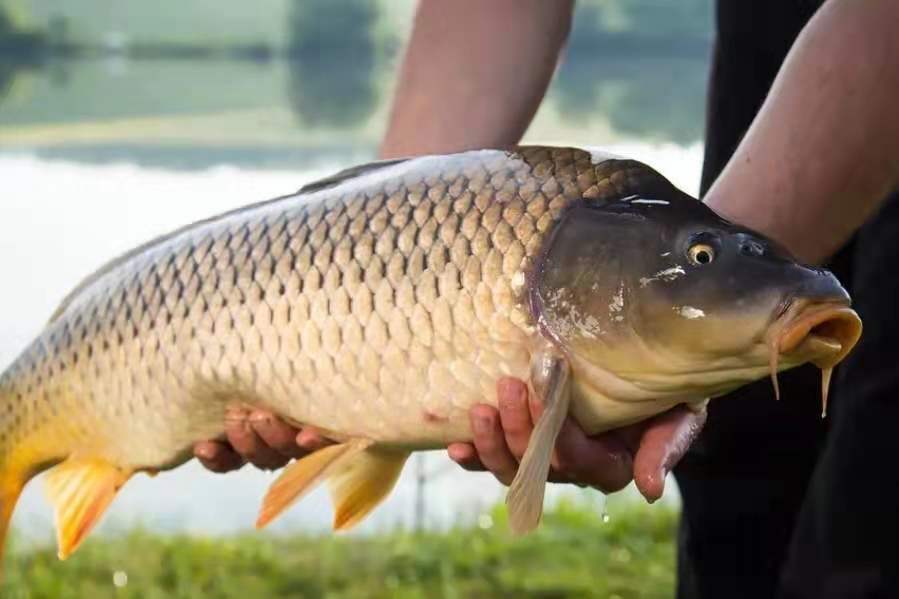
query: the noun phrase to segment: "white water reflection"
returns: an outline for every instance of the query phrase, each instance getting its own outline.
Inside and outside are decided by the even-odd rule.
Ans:
[[[286,193],[348,164],[301,172],[245,170],[225,166],[202,171],[174,172],[127,164],[91,165],[49,161],[26,154],[0,154],[0,275],[5,283],[0,316],[0,367],[5,367],[40,330],[57,303],[81,278],[112,257],[148,239],[186,223],[245,204]],[[218,533],[249,529],[254,521],[260,499],[273,475],[247,469],[225,476],[208,474],[192,463],[152,480],[142,475],[127,485],[111,508],[103,528],[108,530],[140,523],[152,529],[179,530]],[[503,489],[488,475],[461,472],[440,452],[427,456],[427,471],[442,473],[426,486],[427,523],[434,527],[464,519],[474,519],[503,496]],[[610,146],[603,149],[650,163],[684,190],[695,195],[700,173],[701,148],[632,143]],[[409,466],[392,496],[360,530],[364,531],[412,524],[415,501],[415,469]],[[30,537],[49,538],[51,513],[43,498],[40,481],[32,481],[21,498],[13,526]],[[275,524],[274,530],[326,529],[331,517],[326,495],[320,492],[303,501]],[[569,487],[553,487],[549,494],[584,493]]]

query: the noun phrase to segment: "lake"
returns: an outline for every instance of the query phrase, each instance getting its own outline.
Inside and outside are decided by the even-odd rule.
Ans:
[[[186,223],[248,203],[282,195],[341,168],[372,159],[386,120],[394,61],[363,59],[335,70],[326,64],[273,61],[133,61],[119,59],[51,63],[40,68],[0,69],[0,272],[6,282],[0,326],[0,368],[8,364],[40,330],[57,303],[83,276],[122,251]],[[597,146],[651,164],[684,190],[696,194],[700,175],[705,57],[603,59],[572,56],[560,70],[525,142]],[[104,527],[107,531],[139,522],[153,528],[221,533],[251,528],[260,499],[274,475],[246,469],[226,476],[207,474],[193,463],[151,481],[142,475],[127,485],[111,508]],[[425,491],[427,526],[444,526],[460,518],[474,519],[504,494],[490,476],[461,472],[439,452],[428,456],[423,467],[430,476]],[[361,530],[413,524],[416,464],[412,461],[392,497]],[[51,514],[36,480],[24,492],[13,525],[27,536],[48,539]],[[275,529],[326,528],[331,518],[326,496],[318,492],[277,522]],[[554,487],[550,494],[590,492]]]

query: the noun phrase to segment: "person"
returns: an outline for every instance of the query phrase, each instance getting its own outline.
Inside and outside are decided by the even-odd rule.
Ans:
[[[783,401],[774,403],[768,382],[751,385],[711,403],[706,417],[679,408],[633,427],[590,438],[570,420],[558,440],[551,479],[615,491],[633,480],[650,502],[662,494],[666,473],[673,468],[684,502],[679,536],[678,597],[899,597],[899,471],[891,461],[899,452],[898,372],[893,344],[899,333],[899,315],[892,304],[899,295],[899,196],[889,194],[899,186],[899,59],[899,3],[886,0],[718,0],[701,190],[704,201],[723,216],[773,237],[807,263],[828,264],[847,286],[867,327],[860,344],[834,377],[831,415],[823,421],[810,417],[807,400],[820,394],[814,371],[801,367],[782,376]],[[421,0],[408,45],[381,154],[385,158],[479,148],[505,148],[518,143],[542,99],[564,46],[573,14],[573,0],[454,0]],[[471,412],[474,443],[450,446],[449,455],[466,469],[490,469],[503,484],[512,480],[532,428],[525,385],[509,379],[498,382],[498,409],[477,405]],[[312,429],[297,431],[268,413],[235,413],[228,418],[227,440],[200,442],[194,452],[208,468],[219,472],[237,468],[247,460],[262,468],[274,468],[329,443]]]

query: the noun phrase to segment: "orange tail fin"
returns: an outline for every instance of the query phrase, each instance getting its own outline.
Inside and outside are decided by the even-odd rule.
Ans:
[[[15,507],[24,486],[25,482],[21,477],[8,475],[0,477],[0,564],[2,564],[9,526]],[[2,566],[0,566],[0,571],[2,571]]]

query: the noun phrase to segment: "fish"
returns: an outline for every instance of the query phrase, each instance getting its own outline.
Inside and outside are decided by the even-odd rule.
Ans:
[[[523,378],[543,410],[507,498],[512,531],[523,534],[539,525],[552,448],[564,420],[572,416],[590,435],[637,422],[681,404],[703,411],[708,401],[753,381],[811,361],[823,370],[824,397],[831,371],[858,342],[862,325],[845,290],[831,272],[801,264],[776,242],[724,219],[643,163],[586,148],[528,146],[507,150],[482,150],[377,162],[348,169],[287,195],[197,222],[135,248],[90,275],[64,299],[42,332],[0,376],[0,536],[5,536],[17,499],[28,481],[45,470],[48,497],[54,509],[60,559],[66,559],[80,546],[131,477],[171,470],[190,460],[193,442],[223,435],[226,411],[234,407],[263,408],[298,426],[313,426],[336,443],[289,464],[263,497],[257,527],[267,525],[317,485],[328,484],[334,504],[334,529],[346,530],[362,521],[391,491],[411,453],[472,440],[468,410],[477,403],[495,404],[494,385],[499,376]]]

